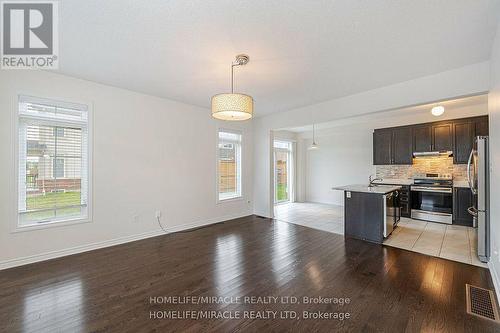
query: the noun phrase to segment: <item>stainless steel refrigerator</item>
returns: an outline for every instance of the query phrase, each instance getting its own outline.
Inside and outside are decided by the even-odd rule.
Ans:
[[[488,262],[490,255],[490,229],[489,194],[489,156],[488,152],[489,146],[489,141],[487,136],[479,136],[475,138],[474,147],[470,154],[467,167],[467,177],[470,188],[473,194],[474,201],[474,205],[467,210],[474,218],[474,227],[477,227],[478,241],[478,257],[483,262]]]

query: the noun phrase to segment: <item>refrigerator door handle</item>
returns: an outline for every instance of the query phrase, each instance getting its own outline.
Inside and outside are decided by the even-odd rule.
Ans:
[[[469,207],[467,210],[469,214],[473,216],[473,217],[477,217],[478,215],[478,210],[474,207]]]
[[[467,180],[472,193],[475,194],[477,194],[477,190],[474,188],[471,175],[471,168],[472,160],[474,152],[474,149],[472,149],[470,154],[469,157],[467,165]]]

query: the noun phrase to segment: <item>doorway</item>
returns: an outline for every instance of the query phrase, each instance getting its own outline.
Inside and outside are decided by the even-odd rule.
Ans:
[[[279,140],[275,140],[273,145],[274,149],[274,191],[275,195],[274,200],[274,204],[281,204],[294,201],[293,196],[293,143]]]

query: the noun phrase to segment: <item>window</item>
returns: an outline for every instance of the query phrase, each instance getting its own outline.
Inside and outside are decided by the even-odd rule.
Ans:
[[[58,137],[64,137],[65,133],[64,128],[62,127],[55,127],[54,130],[54,135]]]
[[[232,199],[241,197],[241,141],[242,135],[238,132],[226,130],[219,130],[218,137],[218,167],[218,200],[223,200]]]
[[[84,220],[89,218],[89,121],[87,106],[66,103],[25,96],[19,96],[18,131],[19,138],[18,157],[18,225],[21,227],[73,220]]]
[[[59,178],[64,178],[64,159],[62,158],[57,158],[53,159],[53,177],[54,179]]]

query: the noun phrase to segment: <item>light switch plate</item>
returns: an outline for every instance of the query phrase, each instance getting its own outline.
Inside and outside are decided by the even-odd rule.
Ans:
[[[346,197],[349,198],[351,198],[351,192],[349,191],[346,192]]]

